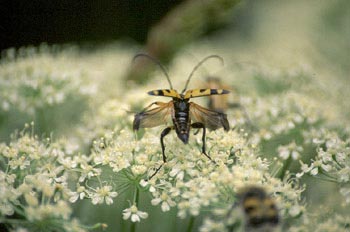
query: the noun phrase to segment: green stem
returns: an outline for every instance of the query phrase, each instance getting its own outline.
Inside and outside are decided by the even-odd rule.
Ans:
[[[89,226],[84,225],[80,225],[80,227],[87,230],[91,230],[101,228],[103,229],[106,228],[106,224],[102,223],[96,223],[96,224]]]
[[[24,206],[20,204],[19,207],[14,207],[14,211],[18,214],[24,217],[26,217],[26,216],[23,210]]]
[[[4,223],[17,224],[29,224],[30,222],[26,220],[22,219],[14,219],[2,218],[4,219],[0,219],[0,223]]]
[[[194,215],[193,217],[192,215],[189,220],[189,222],[186,232],[191,232],[192,231],[195,219]]]
[[[337,180],[334,176],[330,175],[326,172],[323,170],[321,169],[323,168],[319,168],[319,173],[325,176],[331,180],[337,181]]]
[[[134,222],[133,221],[130,228],[130,232],[135,232],[136,230],[136,223]]]
[[[137,186],[135,186],[134,199],[134,203],[138,208],[139,198],[139,190]],[[131,225],[130,230],[130,232],[135,232],[136,230],[136,223],[133,222]]]
[[[41,133],[47,132],[47,124],[45,118],[45,113],[43,109],[39,108],[38,110],[37,108],[37,111],[35,115],[35,118],[38,123],[37,124],[38,131],[43,132]]]
[[[285,176],[286,172],[287,171],[291,164],[292,159],[291,154],[286,161],[285,161],[279,176],[278,179],[279,177],[282,181]]]
[[[134,201],[135,205],[138,206],[139,200],[139,190],[137,186],[135,186]]]

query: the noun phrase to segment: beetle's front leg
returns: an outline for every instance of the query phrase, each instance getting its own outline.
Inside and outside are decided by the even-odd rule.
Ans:
[[[199,122],[196,122],[190,125],[192,126],[190,127],[195,128],[201,128],[203,129],[202,140],[202,153],[209,159],[213,162],[215,163],[211,158],[206,152],[206,146],[205,139],[206,133],[206,129],[204,124]]]
[[[154,173],[147,179],[149,180],[155,176],[164,164],[164,163],[168,162],[166,160],[165,151],[165,147],[164,142],[163,140],[166,135],[170,133],[169,132],[174,128],[172,127],[168,127],[164,129],[161,134],[160,140],[161,144],[162,152],[163,163],[156,169],[155,173]]]

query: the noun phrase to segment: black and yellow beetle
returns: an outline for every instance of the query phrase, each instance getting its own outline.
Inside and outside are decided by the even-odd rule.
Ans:
[[[167,103],[155,101],[139,113],[135,114],[133,125],[133,129],[146,128],[155,127],[166,123],[172,120],[173,125],[165,128],[161,133],[160,140],[162,150],[163,162],[166,163],[165,148],[163,140],[166,135],[173,129],[176,131],[178,137],[184,144],[188,144],[190,128],[196,128],[203,129],[202,142],[202,153],[211,160],[210,156],[206,152],[205,140],[206,128],[213,130],[223,127],[225,130],[229,130],[229,124],[226,114],[205,108],[195,103],[189,101],[191,98],[214,95],[228,94],[229,91],[222,89],[199,89],[187,90],[187,87],[191,78],[200,65],[210,58],[216,58],[223,62],[223,60],[220,56],[214,55],[207,56],[194,67],[188,78],[184,89],[179,93],[173,88],[169,77],[164,67],[154,58],[146,54],[137,54],[134,58],[134,60],[139,57],[145,57],[156,63],[163,71],[170,85],[170,89],[162,89],[149,91],[148,94],[158,96],[170,97],[173,99]],[[162,166],[161,165],[150,178],[151,178],[159,171]]]

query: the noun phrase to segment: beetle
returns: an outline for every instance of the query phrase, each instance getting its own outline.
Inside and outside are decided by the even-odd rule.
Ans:
[[[223,127],[227,132],[230,128],[226,113],[208,109],[190,101],[191,98],[201,97],[206,96],[228,94],[230,91],[223,89],[197,89],[187,90],[188,85],[195,71],[206,61],[212,58],[216,58],[223,62],[223,59],[219,56],[215,55],[211,55],[204,58],[195,66],[187,79],[184,89],[179,93],[174,89],[167,72],[162,64],[154,58],[146,54],[141,53],[134,56],[134,60],[140,57],[144,57],[150,59],[160,67],[168,81],[170,89],[163,89],[153,90],[148,92],[148,95],[168,97],[172,98],[172,100],[166,103],[157,101],[152,103],[134,116],[133,129],[136,131],[142,128],[150,128],[165,124],[171,119],[173,124],[172,126],[168,126],[161,132],[160,139],[162,153],[163,163],[149,179],[150,179],[159,171],[163,164],[167,162],[165,152],[164,138],[171,130],[175,130],[178,137],[184,144],[188,143],[191,128],[203,129],[202,140],[202,153],[212,161],[210,157],[206,152],[205,140],[206,132],[206,128],[213,130]]]

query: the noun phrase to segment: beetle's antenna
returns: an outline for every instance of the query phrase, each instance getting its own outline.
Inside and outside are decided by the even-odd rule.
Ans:
[[[191,78],[196,70],[206,61],[211,58],[216,58],[220,60],[223,65],[224,63],[224,62],[223,58],[217,55],[210,55],[206,57],[199,62],[193,69],[189,76],[185,85],[185,87],[182,91],[181,94],[183,94],[187,89],[187,87],[189,83]]]
[[[139,53],[140,54],[136,54],[133,58],[133,62],[139,57],[145,57],[149,59],[159,66],[165,75],[167,79],[171,89],[173,89],[173,87],[168,74],[165,68],[158,60],[151,56],[147,54]]]

